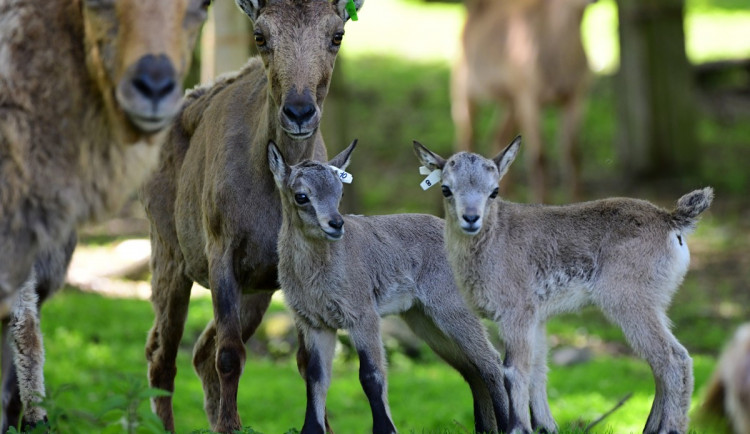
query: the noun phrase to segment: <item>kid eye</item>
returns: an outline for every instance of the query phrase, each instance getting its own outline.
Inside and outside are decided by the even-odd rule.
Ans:
[[[306,204],[310,201],[307,195],[303,193],[298,193],[296,194],[295,195],[295,202],[300,205],[302,205]]]
[[[449,187],[445,185],[443,185],[442,188],[442,192],[443,196],[447,198],[453,195]]]
[[[498,196],[499,190],[498,188],[495,188],[491,193],[489,197],[492,199],[496,198]]]

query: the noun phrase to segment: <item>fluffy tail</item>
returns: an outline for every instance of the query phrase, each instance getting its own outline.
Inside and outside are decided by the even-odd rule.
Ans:
[[[710,206],[714,197],[713,189],[710,186],[702,189],[693,191],[681,197],[677,202],[677,206],[671,214],[672,222],[676,229],[683,231],[689,231],[693,229],[698,220],[698,216]]]

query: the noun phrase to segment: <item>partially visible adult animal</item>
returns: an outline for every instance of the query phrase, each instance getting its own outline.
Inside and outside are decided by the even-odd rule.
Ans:
[[[236,2],[254,22],[254,37],[259,53],[241,71],[190,93],[171,130],[155,174],[144,187],[142,197],[151,226],[154,322],[146,347],[151,386],[174,392],[177,350],[184,330],[192,284],[196,282],[211,290],[215,317],[197,341],[192,362],[203,383],[205,408],[213,431],[226,432],[242,429],[236,401],[239,380],[246,357],[244,343],[255,332],[278,284],[276,242],[281,220],[281,209],[266,155],[268,140],[275,140],[290,162],[313,158],[325,160],[326,150],[318,127],[336,56],[343,39],[347,0],[240,0]],[[153,398],[152,405],[167,430],[175,430],[171,396]],[[357,9],[364,0],[356,0]]]
[[[746,323],[739,327],[721,355],[718,365],[709,383],[704,401],[699,410],[701,415],[728,421],[730,427],[735,434],[750,434],[750,324]]]
[[[491,161],[473,153],[461,152],[446,160],[415,142],[415,151],[422,164],[434,170],[441,169],[446,220],[445,241],[448,257],[459,285],[470,304],[499,325],[506,343],[505,373],[510,401],[519,417],[517,430],[542,429],[553,432],[556,427],[547,403],[545,322],[552,315],[576,310],[592,303],[611,321],[619,326],[635,352],[649,363],[656,381],[655,399],[644,431],[648,433],[685,433],[688,427],[688,412],[693,386],[692,361],[687,351],[670,332],[666,310],[687,271],[690,257],[686,239],[700,215],[712,202],[713,190],[709,187],[681,196],[674,211],[666,211],[646,201],[626,198],[612,198],[563,206],[543,206],[512,203],[498,199],[498,183],[519,151],[519,136]]]
[[[25,423],[34,425],[45,418],[45,411],[35,404],[44,396],[43,366],[44,356],[38,309],[43,300],[61,286],[77,237],[77,227],[115,214],[156,164],[165,126],[173,119],[182,98],[182,81],[188,69],[199,29],[206,16],[210,0],[0,0],[0,303],[4,304],[3,339],[3,398],[2,433],[17,422],[23,407]]]
[[[558,142],[562,173],[569,194],[576,198],[580,193],[578,136],[582,112],[588,88],[590,72],[581,40],[580,27],[585,6],[596,0],[466,0],[467,16],[462,36],[462,50],[453,68],[451,98],[453,119],[456,131],[456,146],[458,150],[471,151],[475,140],[474,133],[478,104],[484,100],[504,106],[504,120],[498,123],[491,143],[496,153],[520,131],[524,135],[526,144],[525,154],[527,174],[534,200],[540,203],[547,199],[547,173],[541,125],[544,106],[554,105],[561,108],[561,121],[558,128]]]
[[[433,216],[417,214],[374,216],[341,215],[338,210],[343,190],[340,178],[349,163],[356,141],[328,163],[305,161],[290,167],[274,143],[268,145],[268,161],[280,194],[283,218],[278,240],[279,278],[286,302],[292,310],[310,356],[307,368],[307,408],[302,433],[323,432],[325,427],[325,402],[331,379],[337,329],[349,331],[360,360],[359,380],[371,405],[374,433],[396,432],[388,403],[387,376],[380,327],[380,316],[399,314],[417,335],[423,338],[433,350],[460,372],[470,385],[474,399],[475,432],[506,432],[508,428],[508,405],[499,356],[488,340],[484,326],[467,306],[456,286],[443,247],[443,221]]]

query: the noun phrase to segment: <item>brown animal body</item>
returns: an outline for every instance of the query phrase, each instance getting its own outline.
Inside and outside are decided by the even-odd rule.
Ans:
[[[197,342],[193,362],[204,386],[206,411],[213,431],[228,432],[242,428],[236,402],[238,384],[245,360],[244,342],[253,334],[269,304],[272,292],[278,288],[276,241],[281,222],[281,207],[265,153],[269,140],[275,141],[290,162],[306,159],[325,159],[326,152],[318,124],[348,14],[344,10],[345,0],[283,0],[273,1],[237,0],[238,5],[254,20],[255,38],[260,56],[250,60],[241,71],[189,94],[164,147],[159,168],[144,188],[142,198],[151,222],[154,324],[146,346],[150,385],[173,392],[178,347],[183,331],[193,281],[211,289],[215,316]],[[156,397],[151,405],[168,430],[175,430],[171,397]]]
[[[708,386],[706,396],[700,410],[701,415],[706,416],[717,417],[722,420],[727,420],[732,431],[736,434],[750,434],[750,324],[746,323],[740,326],[722,354],[721,358]]]
[[[44,356],[38,317],[38,305],[61,284],[76,241],[76,227],[112,215],[137,188],[158,161],[159,144],[164,136],[163,128],[172,120],[182,97],[181,82],[187,70],[200,26],[205,18],[209,0],[142,1],[130,0],[0,0],[0,301],[11,318],[3,323],[3,431],[16,422],[23,403],[25,421],[32,424],[44,419],[44,410],[33,405],[44,393],[42,370]],[[14,363],[9,359],[12,348],[16,350]]]
[[[456,130],[456,146],[458,150],[471,151],[475,140],[473,127],[479,102],[490,101],[505,107],[505,118],[498,124],[492,143],[497,152],[519,132],[525,137],[527,171],[535,202],[544,202],[547,193],[545,183],[546,172],[541,131],[541,117],[544,106],[555,105],[562,108],[559,144],[563,175],[571,195],[577,196],[579,192],[579,160],[577,146],[579,123],[590,74],[580,35],[580,26],[584,9],[592,0],[513,0],[509,1],[471,0],[467,2],[467,18],[462,37],[462,53],[455,65],[452,75],[452,114]]]

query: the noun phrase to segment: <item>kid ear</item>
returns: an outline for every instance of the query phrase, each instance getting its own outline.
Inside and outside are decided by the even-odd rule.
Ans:
[[[343,171],[350,163],[351,155],[357,144],[358,140],[354,139],[346,149],[345,149],[328,162],[327,164],[335,167]]]
[[[273,141],[269,141],[268,148],[268,160],[270,169],[273,174],[277,186],[281,187],[284,183],[289,175],[290,169],[286,163],[279,149]]]
[[[445,164],[446,160],[441,157],[428,149],[423,145],[417,141],[413,141],[414,151],[421,164],[431,170],[435,170],[438,169],[442,170]]]
[[[499,173],[501,179],[507,171],[510,165],[516,157],[520,148],[521,142],[521,136],[518,134],[508,146],[495,157],[494,156],[493,161],[497,166]]]

